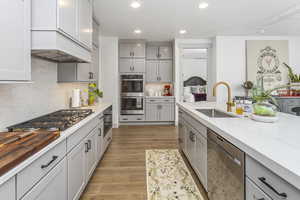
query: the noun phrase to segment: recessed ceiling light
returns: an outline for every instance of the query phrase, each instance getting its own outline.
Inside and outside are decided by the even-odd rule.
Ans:
[[[141,34],[143,32],[139,29],[135,29],[134,32],[136,34]]]
[[[133,8],[137,8],[141,7],[141,3],[138,1],[134,1],[129,5]]]
[[[182,34],[182,35],[187,33],[187,31],[183,29],[184,30],[180,30],[179,33]]]
[[[206,2],[200,2],[199,4],[199,8],[202,9],[204,9],[208,7],[210,5]]]

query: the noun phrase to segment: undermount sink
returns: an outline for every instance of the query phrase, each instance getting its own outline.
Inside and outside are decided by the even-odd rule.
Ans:
[[[221,111],[214,109],[197,109],[197,111],[211,118],[236,118],[236,116],[231,115]]]

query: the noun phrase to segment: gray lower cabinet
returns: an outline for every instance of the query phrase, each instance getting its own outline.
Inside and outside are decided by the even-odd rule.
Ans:
[[[15,200],[16,198],[16,192],[15,181],[15,177],[14,177],[10,179],[0,186],[0,195],[1,199],[6,200]]]
[[[36,185],[21,199],[23,200],[40,200],[67,199],[67,165],[66,158],[65,158],[56,166]],[[2,195],[1,198],[2,200]]]
[[[163,60],[157,61],[153,60],[149,60],[146,64],[146,82],[164,82],[168,83],[173,82],[173,64],[172,60]]]
[[[119,62],[119,71],[122,73],[144,73],[145,71],[145,59],[137,59],[125,58],[121,58]]]
[[[85,161],[87,145],[85,141],[83,141],[78,145],[67,155],[68,165],[68,200],[76,200],[80,198],[80,196],[84,189],[86,184],[86,166]]]
[[[167,122],[174,121],[174,113],[175,107],[174,103],[147,103],[146,101],[146,119],[147,121],[162,122]]]
[[[207,134],[207,130],[205,126],[197,122],[193,119],[188,114],[181,110],[179,110],[179,142],[180,146],[197,175],[200,181],[207,191],[207,140],[206,136]]]
[[[287,199],[290,200],[300,200],[300,190],[291,185],[266,167],[261,164],[257,161],[251,157],[247,155],[246,158],[246,176],[251,182],[257,186],[256,191],[257,192],[253,192],[253,187],[247,190],[246,191],[247,200],[253,200],[253,194],[259,197],[264,195],[270,197],[270,199],[277,200]]]
[[[246,178],[246,200],[270,200],[272,199],[268,196],[260,189],[248,178]]]

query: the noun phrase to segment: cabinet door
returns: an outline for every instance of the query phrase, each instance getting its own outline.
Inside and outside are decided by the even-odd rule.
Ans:
[[[157,82],[158,80],[158,66],[159,62],[157,61],[147,61],[146,66],[146,82]]]
[[[67,199],[67,165],[66,158],[65,158],[55,167],[34,187],[21,199],[23,200],[50,200]]]
[[[97,154],[97,146],[96,142],[98,138],[98,130],[96,127],[90,134],[87,138],[86,141],[88,144],[88,151],[86,155],[86,182],[88,182],[88,181],[92,175],[97,163],[96,152]]]
[[[159,49],[159,54],[158,52],[159,58],[160,59],[172,59],[173,56],[171,55],[173,55],[172,48],[171,46],[160,46]]]
[[[83,191],[86,184],[86,167],[85,169],[86,163],[85,165],[86,160],[87,142],[86,144],[84,140],[77,146],[67,155],[68,167],[68,200],[75,200],[79,199],[82,192]]]
[[[159,121],[174,121],[174,104],[166,103],[168,104],[160,104],[159,109]]]
[[[15,177],[14,177],[10,179],[6,182],[0,186],[0,195],[1,199],[6,200],[15,200],[16,198],[16,192]]]
[[[78,14],[79,26],[78,24],[79,30],[79,41],[81,42],[89,48],[92,48],[92,0],[77,0],[79,1],[78,6]]]
[[[150,60],[154,60],[158,59],[159,49],[157,46],[147,46],[146,53],[146,58]]]
[[[196,134],[194,130],[193,132],[193,130],[188,124],[187,133],[187,149],[186,153],[187,157],[189,160],[192,166],[194,164],[193,160],[195,153],[196,147],[195,149],[196,145]]]
[[[74,38],[76,38],[77,30],[76,32],[77,24],[77,19],[76,21],[77,15],[77,1],[79,0],[58,0],[58,29],[69,35]]]
[[[96,152],[97,157],[97,161],[101,160],[103,154],[102,150],[103,136],[103,128],[104,130],[103,124],[104,126],[103,122],[102,120],[97,128],[98,128],[97,141],[96,139],[97,143],[97,154]]]
[[[91,66],[90,72],[92,73],[91,75],[91,79],[95,80],[99,80],[99,69],[100,71],[99,62],[99,48],[98,48],[95,46],[93,46],[92,57],[92,63],[90,63],[90,68]]]
[[[133,65],[132,61],[133,62],[131,58],[123,58],[119,60],[119,70],[122,74],[123,73],[133,72]]]
[[[77,81],[87,82],[90,81],[91,75],[90,77],[91,69],[91,63],[79,63],[74,65],[77,65]]]
[[[159,81],[164,82],[172,82],[173,80],[173,70],[172,61],[166,60],[168,61],[159,61],[158,73]]]
[[[99,47],[99,26],[96,21],[93,20],[93,32],[92,37],[93,37],[92,41],[93,39],[93,44],[94,46]]]
[[[201,133],[196,133],[196,138],[195,153],[193,156],[192,161],[193,159],[194,168],[203,186],[207,189],[207,171],[206,173],[207,167],[207,145],[206,138],[205,138],[199,134]]]
[[[134,59],[135,58],[144,58],[146,57],[145,53],[146,55],[145,50],[145,44],[143,43],[139,43],[135,44],[132,44],[132,50]]]
[[[17,81],[22,81],[31,80],[31,31],[30,33],[31,25],[31,0],[1,0],[0,3],[1,18],[0,19],[1,31],[0,44],[0,58],[1,62],[0,67],[0,80]]]
[[[132,63],[133,70],[134,72],[138,72],[141,73],[145,72],[145,60],[143,59],[133,59],[133,65]]]
[[[119,46],[119,54],[120,58],[131,58],[133,55],[132,45],[127,43],[121,43]]]
[[[185,127],[183,119],[179,118],[178,125],[178,140],[179,146],[181,149],[181,150],[185,151]]]
[[[149,121],[157,121],[158,119],[158,105],[156,104],[150,103],[146,103],[146,120]]]

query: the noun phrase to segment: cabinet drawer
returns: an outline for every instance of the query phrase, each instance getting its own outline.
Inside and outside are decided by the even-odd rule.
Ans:
[[[184,120],[200,133],[203,137],[207,138],[207,127],[202,124],[196,120],[188,114],[184,113]]]
[[[249,156],[246,156],[246,175],[267,194],[274,200],[288,199],[289,200],[299,200],[300,198],[300,191],[275,174],[265,167]]]
[[[175,99],[173,98],[147,98],[146,101],[146,103],[174,103],[175,101]]]
[[[72,149],[84,139],[94,128],[96,128],[99,122],[99,118],[96,117],[90,121],[82,127],[79,129],[69,137],[67,139],[67,152],[68,152]],[[100,116],[99,114],[98,116]]]
[[[17,198],[19,199],[29,190],[42,178],[66,155],[66,142],[64,139],[64,141],[60,143],[52,149],[42,156],[35,161],[19,173],[17,175]]]
[[[250,179],[246,178],[246,200],[271,200],[271,198],[269,197],[253,183]]]
[[[44,178],[29,191],[21,200],[66,200],[67,198],[67,167],[66,158],[65,158],[50,171]]]
[[[15,184],[16,180],[15,182],[15,176],[11,178],[7,181],[1,185],[0,186],[0,195],[1,199],[6,200],[15,200],[16,198],[16,192],[15,194],[16,190]]]
[[[120,121],[123,122],[128,122],[126,121],[131,122],[131,121],[134,122],[145,121],[145,116],[143,115],[121,115],[120,117]]]

